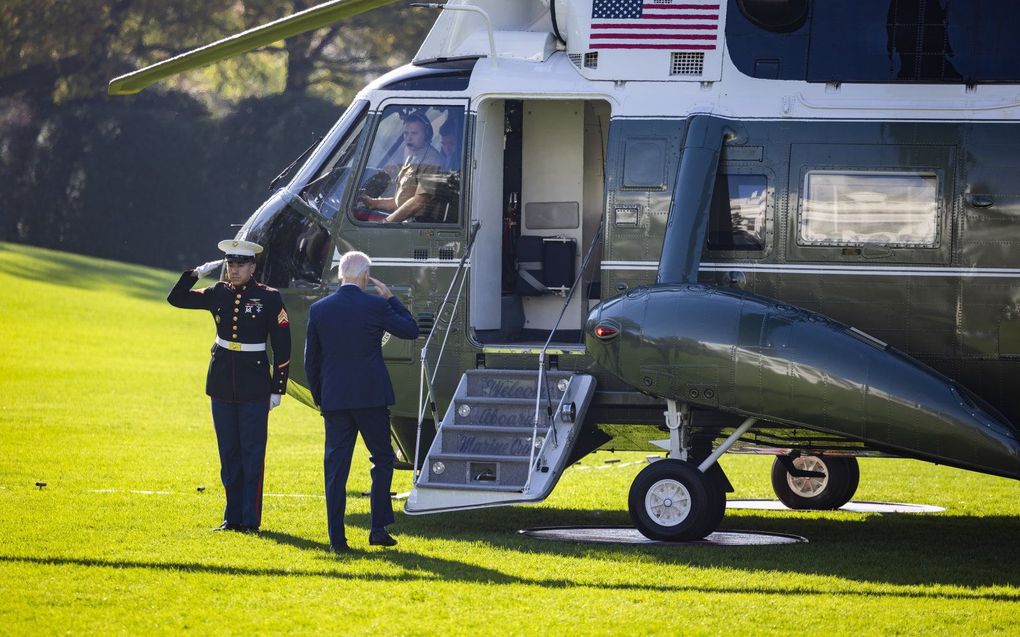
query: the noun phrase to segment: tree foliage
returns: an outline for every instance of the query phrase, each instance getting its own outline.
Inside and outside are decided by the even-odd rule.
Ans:
[[[208,246],[233,232],[229,224],[242,222],[265,197],[268,180],[337,119],[356,91],[373,77],[410,60],[435,17],[433,12],[390,6],[167,81],[131,97],[107,97],[105,88],[111,78],[238,32],[314,6],[306,0],[7,0],[0,2],[0,184],[0,238],[155,265],[182,266],[208,255]],[[145,236],[160,238],[154,242],[138,242]]]
[[[309,8],[317,4],[304,0],[75,0],[5,0],[0,9],[0,97],[29,94],[35,101],[56,103],[102,97],[111,78],[227,36]],[[218,64],[220,72],[237,78],[236,67],[258,80],[267,79],[266,67],[283,69],[285,92],[314,92],[346,98],[366,80],[410,59],[435,16],[433,12],[416,10],[402,6],[386,6],[323,29],[296,36],[264,50],[261,55],[246,55]],[[177,82],[177,88],[198,92],[217,88],[196,80],[200,75],[188,74]],[[262,94],[257,81],[239,97]]]
[[[139,64],[147,64],[172,56],[232,29],[237,23],[237,8],[232,0],[78,0],[8,0],[0,6],[0,96],[27,95],[35,102],[54,104],[103,96],[109,79],[130,70]]]

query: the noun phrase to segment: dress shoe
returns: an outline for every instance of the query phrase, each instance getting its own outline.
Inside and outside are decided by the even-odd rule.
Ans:
[[[370,531],[369,540],[369,545],[391,547],[396,545],[397,541],[392,537],[388,533],[385,529],[374,529]]]
[[[241,531],[243,527],[241,525],[231,524],[224,522],[219,526],[214,528],[211,530],[215,532],[222,531]]]
[[[241,533],[252,535],[259,535],[260,531],[259,527],[255,527],[242,525],[238,528]]]
[[[345,540],[344,542],[339,543],[335,544],[331,544],[329,548],[329,552],[335,554],[346,554],[352,552],[352,550]]]

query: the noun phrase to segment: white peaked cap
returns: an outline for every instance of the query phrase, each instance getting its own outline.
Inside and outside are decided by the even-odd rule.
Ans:
[[[262,252],[263,248],[258,244],[253,242],[241,240],[223,240],[218,243],[218,248],[228,256],[232,255],[253,257],[257,254]]]

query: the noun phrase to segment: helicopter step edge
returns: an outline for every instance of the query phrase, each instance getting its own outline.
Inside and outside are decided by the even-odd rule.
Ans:
[[[595,390],[594,376],[557,371],[541,372],[536,370],[472,369],[463,374],[405,505],[405,512],[412,515],[542,501],[549,495],[564,471]]]

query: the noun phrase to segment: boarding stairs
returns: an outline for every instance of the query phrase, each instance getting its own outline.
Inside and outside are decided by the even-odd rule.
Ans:
[[[423,463],[405,507],[406,513],[415,514],[541,501],[547,497],[563,472],[595,389],[595,379],[590,375],[551,370],[472,369],[464,373],[445,414],[437,427],[437,433]]]

